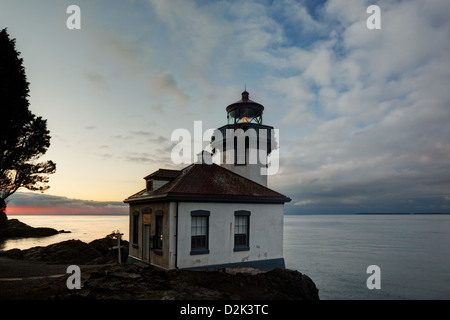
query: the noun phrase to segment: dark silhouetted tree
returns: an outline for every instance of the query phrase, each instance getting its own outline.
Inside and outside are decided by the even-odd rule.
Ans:
[[[29,109],[29,84],[26,78],[23,62],[15,47],[15,39],[10,39],[6,29],[2,29],[0,33],[0,227],[6,223],[6,199],[20,188],[25,188],[29,190],[42,192],[48,188],[48,175],[55,172],[57,166],[52,161],[36,162],[47,150],[50,145],[50,137],[46,122],[42,117],[36,117]]]

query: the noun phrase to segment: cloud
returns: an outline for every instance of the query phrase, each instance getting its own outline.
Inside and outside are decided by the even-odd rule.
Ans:
[[[332,59],[331,57],[332,53],[328,50],[322,49],[314,53],[314,57],[309,64],[303,75],[305,78],[312,81],[318,85],[322,86],[326,86],[330,84],[331,69]]]
[[[280,128],[280,172],[270,178],[271,187],[293,198],[288,210],[319,212],[385,210],[449,210],[450,183],[448,178],[450,146],[450,95],[449,20],[450,2],[437,0],[377,1],[381,9],[381,30],[368,30],[366,26],[368,1],[329,0],[325,1],[184,1],[149,0],[139,4],[140,12],[135,12],[136,5],[118,13],[110,5],[99,19],[92,19],[87,33],[79,33],[90,45],[80,54],[90,69],[81,69],[81,76],[89,86],[108,88],[112,98],[87,110],[101,114],[94,126],[82,125],[92,135],[92,149],[100,158],[140,165],[150,163],[170,164],[170,132],[172,128],[188,126],[198,116],[211,121],[211,126],[221,126],[225,120],[224,108],[246,83],[252,98],[264,104],[264,123]],[[114,109],[119,119],[114,125],[100,123],[113,115]],[[98,145],[110,147],[104,154]],[[132,112],[136,117],[131,121],[126,112]],[[55,131],[55,138],[64,139],[62,134]],[[104,131],[105,141],[96,140]],[[147,117],[152,117],[153,125],[148,125]],[[100,129],[108,126],[113,130],[108,132]],[[113,17],[122,16],[127,18],[119,21]]]
[[[171,98],[175,101],[177,105],[186,106],[189,102],[189,97],[184,91],[180,89],[176,80],[174,76],[166,72],[161,71],[153,78],[149,80],[148,86],[151,91],[161,99],[166,100]]]
[[[107,90],[108,89],[105,77],[103,75],[93,72],[86,72],[84,75],[87,80],[93,85],[100,89],[105,90]]]
[[[220,10],[224,7],[219,3],[209,3],[198,4],[192,1],[174,1],[170,2],[158,0],[150,0],[150,11],[155,12],[160,21],[162,22],[161,29],[167,41],[168,50],[164,53],[170,61],[168,61],[172,73],[176,72],[183,75],[187,82],[195,83],[197,88],[200,84],[205,84],[209,82],[208,77],[212,69],[217,70],[222,57],[220,49],[224,48],[225,42],[229,33],[227,21],[223,18],[223,14]]]
[[[104,53],[100,58],[96,55],[91,58],[92,65],[97,69],[105,66],[107,62],[116,66],[116,70],[126,71],[136,75],[145,75],[146,67],[151,67],[151,60],[154,50],[141,33],[131,33],[120,32],[116,30],[112,30],[98,23],[95,23],[89,26],[90,32],[87,34],[90,47],[96,48]],[[103,85],[105,82],[105,76],[100,73],[90,71],[85,73],[88,80],[94,83]],[[142,28],[141,32],[146,28]]]
[[[158,130],[140,129],[136,128],[135,130],[130,130],[126,131],[121,134],[111,137],[115,141],[111,145],[98,147],[97,150],[102,149],[108,149],[109,153],[94,152],[97,156],[105,160],[111,160],[129,163],[141,164],[158,163],[165,163],[170,161],[170,154],[174,144],[170,139],[170,136],[166,136],[161,132],[156,131]]]
[[[322,15],[323,23],[338,22],[337,34],[331,34],[329,41],[319,40],[312,48],[291,50],[284,60],[299,70],[300,74],[288,77],[272,77],[273,88],[285,94],[282,104],[289,105],[283,125],[307,126],[308,130],[280,142],[290,153],[280,152],[283,169],[273,180],[275,185],[293,198],[290,210],[304,212],[369,211],[374,210],[391,211],[402,210],[411,212],[450,211],[449,205],[444,201],[450,192],[450,160],[448,151],[450,147],[450,130],[447,124],[450,119],[450,97],[449,88],[450,60],[447,53],[450,49],[448,38],[450,23],[442,18],[441,9],[449,6],[436,2],[411,1],[405,2],[381,2],[382,18],[382,30],[370,31],[365,26],[365,5],[336,1],[328,1]],[[292,56],[301,56],[300,63],[293,63]]]
[[[23,192],[17,192],[8,199],[7,208],[7,213],[10,214],[90,214],[128,214],[128,206],[122,202],[102,201],[97,201],[73,199],[65,197],[35,193]]]
[[[292,76],[294,77],[282,78],[272,77],[268,79],[268,83],[266,86],[279,93],[283,94],[285,97],[284,103],[290,107],[286,112],[282,120],[282,124],[298,124],[306,121],[310,121],[313,116],[308,110],[308,106],[315,98],[314,94],[309,91],[309,87],[305,79],[300,76]]]
[[[183,53],[182,59],[196,71],[192,78],[229,79],[256,78],[273,104],[266,105],[266,114],[272,113],[280,128],[281,138],[281,169],[278,175],[270,178],[274,189],[282,190],[294,200],[289,207],[305,211],[366,210],[446,210],[444,198],[450,194],[450,181],[447,181],[449,140],[450,98],[449,88],[450,60],[448,56],[450,24],[443,13],[450,6],[439,1],[380,1],[382,30],[369,30],[366,26],[368,1],[351,2],[340,0],[330,0],[312,7],[306,7],[303,2],[285,1],[268,4],[250,1],[234,6],[234,2],[207,4],[183,1],[175,5],[156,0],[151,2],[160,17],[166,24],[173,42]],[[155,78],[162,91],[182,101],[179,83],[188,79],[185,74],[181,76],[165,72]],[[216,61],[213,76],[207,72]]]

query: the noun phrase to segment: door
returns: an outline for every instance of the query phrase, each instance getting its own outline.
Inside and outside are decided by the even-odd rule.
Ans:
[[[143,227],[143,249],[142,256],[144,261],[146,261],[150,262],[150,224],[144,224]]]

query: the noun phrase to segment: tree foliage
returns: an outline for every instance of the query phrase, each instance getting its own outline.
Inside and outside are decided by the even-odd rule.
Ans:
[[[6,208],[6,199],[20,188],[25,188],[29,190],[42,192],[48,188],[48,175],[55,172],[57,166],[52,161],[38,162],[39,158],[45,154],[50,145],[50,133],[47,129],[47,121],[41,117],[35,116],[29,109],[29,85],[27,81],[23,61],[15,47],[15,39],[10,39],[6,29],[2,29],[0,33],[0,213]]]

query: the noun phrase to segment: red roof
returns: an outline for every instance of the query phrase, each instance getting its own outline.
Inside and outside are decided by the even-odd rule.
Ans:
[[[233,202],[249,202],[256,203],[260,202],[269,203],[282,203],[289,202],[291,199],[262,185],[215,164],[210,165],[206,164],[193,164],[178,172],[178,177],[159,188],[150,192],[145,189],[125,199],[124,202],[159,201],[163,200],[196,201]]]
[[[226,111],[229,112],[235,109],[246,108],[255,109],[259,111],[263,111],[264,110],[264,106],[250,99],[249,98],[249,94],[247,91],[243,91],[245,92],[242,92],[242,99],[226,107]]]
[[[181,170],[180,170],[160,169],[156,171],[149,175],[144,178],[145,179],[147,180],[152,178],[168,180],[176,178],[181,172]]]

